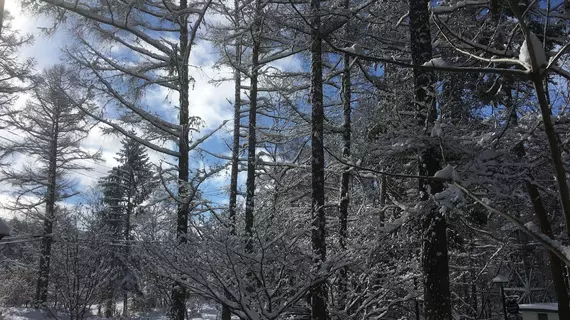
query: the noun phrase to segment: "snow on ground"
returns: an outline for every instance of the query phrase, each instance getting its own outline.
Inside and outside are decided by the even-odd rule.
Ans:
[[[42,320],[46,319],[69,320],[69,316],[61,312],[57,312],[57,318],[48,312],[43,310],[39,310],[32,308],[19,308],[13,307],[1,308],[0,306],[0,319],[13,320]],[[105,318],[93,315],[89,315],[84,318],[86,320],[105,320],[118,319],[141,320],[167,320],[168,318],[164,311],[155,310],[150,312],[140,313],[133,314],[131,317],[125,318],[115,317],[117,318]],[[210,312],[216,312],[208,310],[208,311],[201,313],[201,317],[196,318],[196,317],[190,319],[194,320],[216,320],[218,315]]]

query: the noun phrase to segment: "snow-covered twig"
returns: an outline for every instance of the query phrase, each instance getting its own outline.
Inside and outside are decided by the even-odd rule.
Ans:
[[[478,197],[465,187],[457,182],[454,182],[455,185],[476,202],[480,204],[489,211],[505,218],[511,222],[521,230],[536,240],[562,260],[565,264],[570,266],[570,248],[565,247],[563,246],[555,240],[542,233],[535,228],[532,228],[528,223],[526,224],[522,223],[519,219],[507,213],[498,210],[490,206],[484,201]]]
[[[436,6],[431,6],[430,10],[431,8],[432,13],[437,14],[446,14],[451,13],[460,9],[465,8],[471,6],[485,6],[489,5],[490,0],[461,0],[463,1],[458,1],[454,4],[450,6],[444,6],[440,5]]]
[[[451,180],[449,179],[432,176],[424,176],[404,174],[400,174],[387,172],[369,168],[362,167],[344,160],[337,156],[326,147],[324,147],[325,151],[334,158],[341,163],[359,170],[366,171],[381,175],[393,177],[406,178],[413,179],[432,180],[436,181],[447,182]]]

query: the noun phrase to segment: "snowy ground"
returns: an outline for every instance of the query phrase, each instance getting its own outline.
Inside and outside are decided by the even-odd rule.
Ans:
[[[13,307],[5,308],[0,308],[0,320],[42,320],[46,319],[57,320],[69,320],[69,316],[58,312],[55,316],[48,312],[42,310],[42,311],[31,308],[17,308]],[[141,320],[167,320],[168,318],[163,311],[154,311],[152,312],[136,314],[128,318],[104,318],[96,316],[86,316],[85,320],[101,320],[118,319]],[[201,317],[197,318],[192,318],[192,320],[216,320],[217,318],[216,314],[211,311],[206,311],[201,314]]]

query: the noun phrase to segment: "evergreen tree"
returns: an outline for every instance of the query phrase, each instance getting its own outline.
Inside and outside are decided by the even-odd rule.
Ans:
[[[60,65],[47,70],[42,73],[32,93],[32,97],[23,109],[12,108],[2,120],[9,127],[19,134],[24,139],[2,141],[3,158],[9,155],[25,156],[28,160],[22,168],[8,167],[2,170],[4,180],[14,186],[14,201],[4,207],[8,209],[27,214],[42,221],[43,226],[35,300],[39,304],[45,303],[47,299],[54,225],[57,220],[57,203],[76,194],[74,181],[66,177],[73,171],[81,169],[88,170],[86,166],[78,163],[79,160],[99,160],[99,153],[88,153],[80,147],[81,142],[88,134],[93,122],[79,109],[76,101],[82,101],[83,108],[89,109],[90,105],[85,97],[80,97],[69,70]]]
[[[136,286],[130,267],[130,243],[132,239],[132,216],[140,211],[139,206],[149,198],[150,194],[157,185],[156,175],[144,146],[133,139],[126,138],[122,139],[122,147],[116,159],[120,164],[112,169],[109,174],[100,181],[103,188],[103,201],[105,205],[104,216],[105,221],[115,241],[123,243],[123,251],[114,253],[120,256],[122,271],[122,278],[121,285],[123,293],[123,316],[128,316],[128,292],[132,292]],[[111,282],[107,299],[107,313],[111,308],[113,295],[113,291],[117,284]]]

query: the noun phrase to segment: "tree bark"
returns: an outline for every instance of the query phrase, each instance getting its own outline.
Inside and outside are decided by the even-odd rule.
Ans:
[[[537,58],[535,55],[536,50],[533,46],[533,42],[528,39],[530,31],[525,24],[516,4],[513,0],[508,0],[513,12],[519,21],[519,25],[528,41],[528,50],[530,54],[531,66],[531,70],[530,79],[534,86],[538,102],[540,109],[545,131],[549,145],[550,154],[558,187],[559,200],[563,210],[567,234],[570,238],[570,191],[563,162],[560,148],[552,119],[551,107],[547,97],[547,93],[544,88],[545,72],[538,64]]]
[[[540,71],[533,71],[532,80],[536,91],[537,97],[540,107],[543,122],[549,145],[555,175],[558,186],[559,198],[563,211],[565,219],[567,234],[570,239],[570,192],[567,180],[557,136],[552,122],[550,105],[547,100],[545,91],[543,85],[543,77],[538,72]],[[533,60],[533,65],[537,65],[536,64]]]
[[[236,51],[236,58],[234,72],[234,108],[232,154],[230,180],[229,214],[232,231],[235,234],[236,213],[237,193],[237,189],[239,169],[240,130],[241,106],[241,74],[238,67],[241,65],[241,46],[240,39],[236,39],[235,49]],[[236,29],[239,28],[239,0],[234,0],[234,17]]]
[[[342,137],[343,141],[343,157],[348,159],[351,154],[351,77],[350,64],[351,60],[349,54],[345,54],[343,58],[344,60],[344,66],[342,84],[343,121],[344,120]],[[349,167],[346,166],[341,176],[340,191],[339,216],[339,244],[342,251],[346,250],[346,245],[348,234],[349,187],[350,177]],[[345,306],[345,299],[347,287],[347,268],[341,268],[339,275],[339,305],[338,307],[341,311]],[[349,8],[349,0],[345,0],[344,6],[346,10]],[[348,25],[346,28],[348,34]]]
[[[549,251],[549,255],[551,274],[554,283],[558,306],[558,312],[560,319],[570,319],[570,310],[568,292],[564,279],[564,265],[560,259],[553,252]],[[528,181],[526,181],[525,185],[532,202],[533,208],[538,219],[541,231],[543,233],[552,238],[552,232],[547,213],[545,209],[539,192],[536,186]]]
[[[311,146],[312,199],[311,216],[312,223],[311,236],[311,240],[314,257],[314,268],[313,272],[319,272],[320,267],[326,259],[325,216],[325,212],[324,208],[325,200],[324,157],[324,136],[323,127],[324,117],[322,71],[323,73],[322,58],[322,38],[319,31],[321,22],[320,15],[320,0],[310,0],[312,32],[311,30],[311,100],[312,110],[311,131],[312,135]],[[326,284],[322,282],[313,285],[310,290],[311,320],[327,320],[327,291]]]
[[[238,67],[241,65],[241,39],[237,38],[235,43],[236,57],[234,71],[234,108],[232,154],[230,180],[229,205],[230,233],[234,236],[236,233],[236,212],[239,166],[240,133],[241,103],[241,74]],[[234,22],[236,30],[239,29],[240,21],[239,0],[234,0]],[[224,305],[223,304],[221,316],[222,320],[231,320],[231,312],[228,306]],[[229,299],[228,295],[225,296]]]
[[[4,18],[4,12],[5,0],[0,0],[0,34],[1,34],[3,22],[4,21],[3,16]]]
[[[125,214],[124,238],[125,244],[125,250],[123,272],[123,279],[127,278],[129,271],[130,249],[131,220],[131,216],[134,210],[132,200],[134,196],[134,192],[133,187],[136,182],[135,181],[133,169],[131,164],[127,162],[129,166],[129,176],[127,202],[127,206]],[[128,288],[123,288],[123,317],[128,317]],[[127,154],[127,159],[130,159],[131,155]],[[129,152],[129,149],[126,150]]]
[[[55,205],[57,194],[57,158],[59,127],[59,119],[60,115],[57,109],[53,115],[52,133],[49,154],[48,174],[46,198],[46,206],[43,230],[43,235],[40,247],[39,272],[37,281],[35,298],[37,307],[47,302],[51,257],[51,251],[53,240],[53,226],[55,219]]]
[[[253,248],[253,230],[254,218],[253,214],[255,203],[254,199],[255,193],[256,148],[257,144],[256,133],[257,111],[258,85],[259,58],[261,31],[261,19],[260,15],[261,5],[260,0],[255,0],[255,14],[252,29],[252,39],[253,43],[252,52],[252,60],[250,84],[250,107],[248,121],[248,161],[247,168],[246,191],[245,226],[246,238],[246,250],[251,252]]]
[[[422,223],[422,267],[424,279],[424,311],[426,320],[451,320],[451,313],[448,256],[448,247],[446,233],[446,219],[439,211],[437,206],[427,205],[425,214]],[[432,59],[432,54],[428,0],[409,0],[410,36],[413,65],[420,65]],[[414,69],[415,105],[418,125],[427,135],[427,129],[432,127],[436,120],[435,93],[433,86],[433,73],[425,70]],[[432,176],[441,168],[437,148],[429,147],[419,153],[419,176]],[[419,187],[421,200],[427,203],[431,195],[443,190],[442,182],[419,180]]]
[[[177,66],[179,71],[180,93],[179,100],[180,116],[179,123],[181,127],[179,141],[178,178],[178,194],[181,201],[178,205],[177,210],[177,221],[176,234],[179,245],[183,245],[187,242],[188,222],[188,211],[189,205],[186,198],[188,192],[189,168],[189,75],[186,51],[189,50],[188,15],[183,15],[179,17],[180,21],[180,35],[179,40],[180,48]],[[182,283],[175,282],[172,291],[172,312],[171,316],[173,320],[184,320],[186,313],[186,299],[187,293],[185,288]],[[180,10],[185,10],[188,6],[187,0],[180,0]]]
[[[549,258],[551,275],[553,280],[558,304],[558,312],[561,319],[570,319],[570,302],[566,285],[564,278],[564,265],[558,256],[549,250]],[[541,232],[552,238],[553,236],[552,231],[547,212],[545,208],[539,191],[537,187],[529,181],[534,179],[532,174],[529,170],[529,180],[525,181],[525,187],[529,196],[536,216],[539,222]],[[511,89],[506,85],[506,101],[505,105],[509,110],[515,107],[512,102]],[[526,151],[523,144],[519,143],[515,148],[515,152],[520,159],[526,158]],[[516,113],[513,109],[509,120],[515,127],[518,121]]]
[[[545,130],[548,140],[557,183],[559,191],[559,199],[563,209],[566,225],[567,234],[570,238],[570,194],[558,141],[551,118],[551,113],[550,106],[546,98],[546,94],[543,87],[542,76],[535,72],[532,77],[540,107]],[[570,319],[570,311],[568,293],[564,280],[563,269],[563,265],[559,258],[553,253],[549,251],[551,270],[558,301],[559,314],[561,319]],[[536,187],[527,181],[526,186],[536,214],[539,220],[541,232],[549,236],[553,236],[550,227],[547,215],[541,200],[540,195]],[[537,65],[534,61],[532,65]]]

